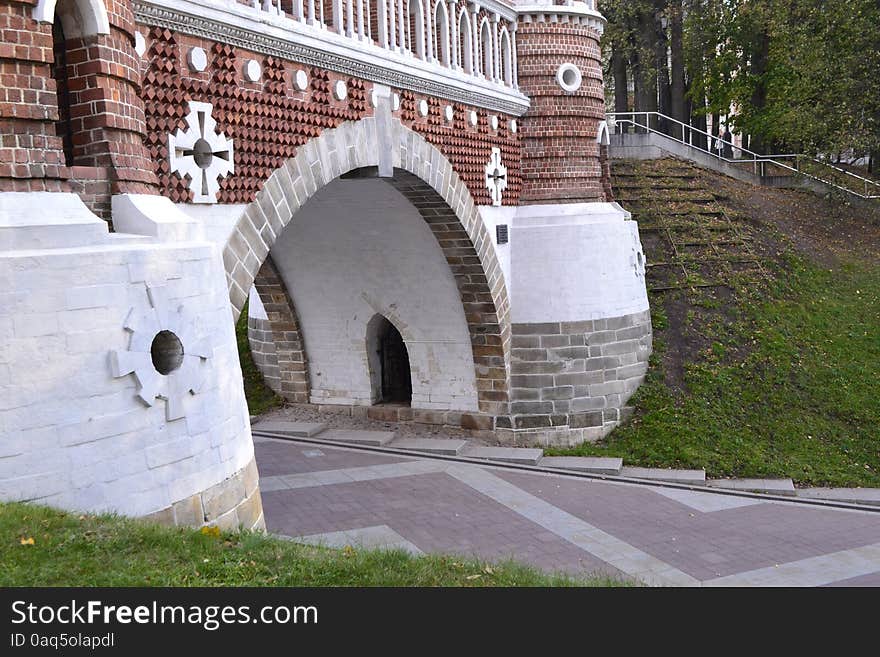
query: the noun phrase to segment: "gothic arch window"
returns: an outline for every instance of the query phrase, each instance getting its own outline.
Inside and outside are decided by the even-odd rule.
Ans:
[[[501,65],[501,77],[505,85],[512,87],[513,82],[512,48],[511,41],[506,27],[501,30],[500,39]]]
[[[488,19],[484,18],[481,24],[480,31],[481,57],[482,75],[489,80],[493,79],[493,51],[491,32]]]
[[[467,11],[463,9],[459,14],[458,29],[460,47],[459,51],[460,64],[466,73],[470,74],[474,73],[473,67],[472,44],[473,43],[471,25]]]

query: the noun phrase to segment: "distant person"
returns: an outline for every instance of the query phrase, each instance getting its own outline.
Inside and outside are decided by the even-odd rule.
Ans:
[[[732,144],[733,136],[728,127],[725,128],[722,139],[724,140],[722,152],[722,156],[727,159],[733,159],[733,149]]]

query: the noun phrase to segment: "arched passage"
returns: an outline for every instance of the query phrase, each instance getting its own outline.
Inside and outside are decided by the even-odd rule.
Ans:
[[[296,155],[272,175],[238,222],[223,255],[235,317],[241,312],[257,273],[281,233],[302,206],[321,189],[343,174],[355,171],[368,174],[388,158],[393,166],[394,177],[382,179],[409,201],[430,229],[448,265],[461,303],[471,347],[479,411],[492,416],[506,415],[508,411],[508,375],[510,334],[508,294],[491,240],[470,194],[448,161],[437,149],[397,120],[391,121],[390,134],[380,135],[374,118],[367,118],[328,130],[301,148]]]

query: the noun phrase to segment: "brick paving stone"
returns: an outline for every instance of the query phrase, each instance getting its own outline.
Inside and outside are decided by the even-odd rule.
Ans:
[[[702,581],[752,585],[758,582],[827,584],[830,576],[859,586],[876,585],[880,572],[880,514],[809,506],[793,502],[765,502],[741,496],[653,487],[512,470],[422,457],[407,458],[322,445],[317,456],[304,454],[315,446],[284,440],[256,444],[258,465],[265,482],[277,487],[263,492],[263,508],[269,530],[290,536],[348,532],[384,526],[424,552],[474,556],[492,561],[514,559],[549,571],[576,574],[599,572],[634,576],[647,583],[695,585]],[[876,557],[878,574],[870,572]],[[281,488],[286,480],[298,487]]]

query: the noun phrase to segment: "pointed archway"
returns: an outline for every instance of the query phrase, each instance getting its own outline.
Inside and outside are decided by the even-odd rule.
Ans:
[[[483,223],[472,197],[448,160],[425,139],[396,120],[381,126],[376,119],[369,117],[328,130],[299,149],[298,154],[270,176],[254,202],[249,205],[238,222],[223,253],[231,299],[236,319],[243,308],[256,275],[281,232],[305,203],[322,188],[344,174],[374,175],[380,159],[390,158],[394,176],[384,179],[413,204],[429,227],[443,253],[455,280],[470,335],[480,412],[495,417],[508,414],[509,353],[510,339],[509,300],[502,272],[490,236]]]

